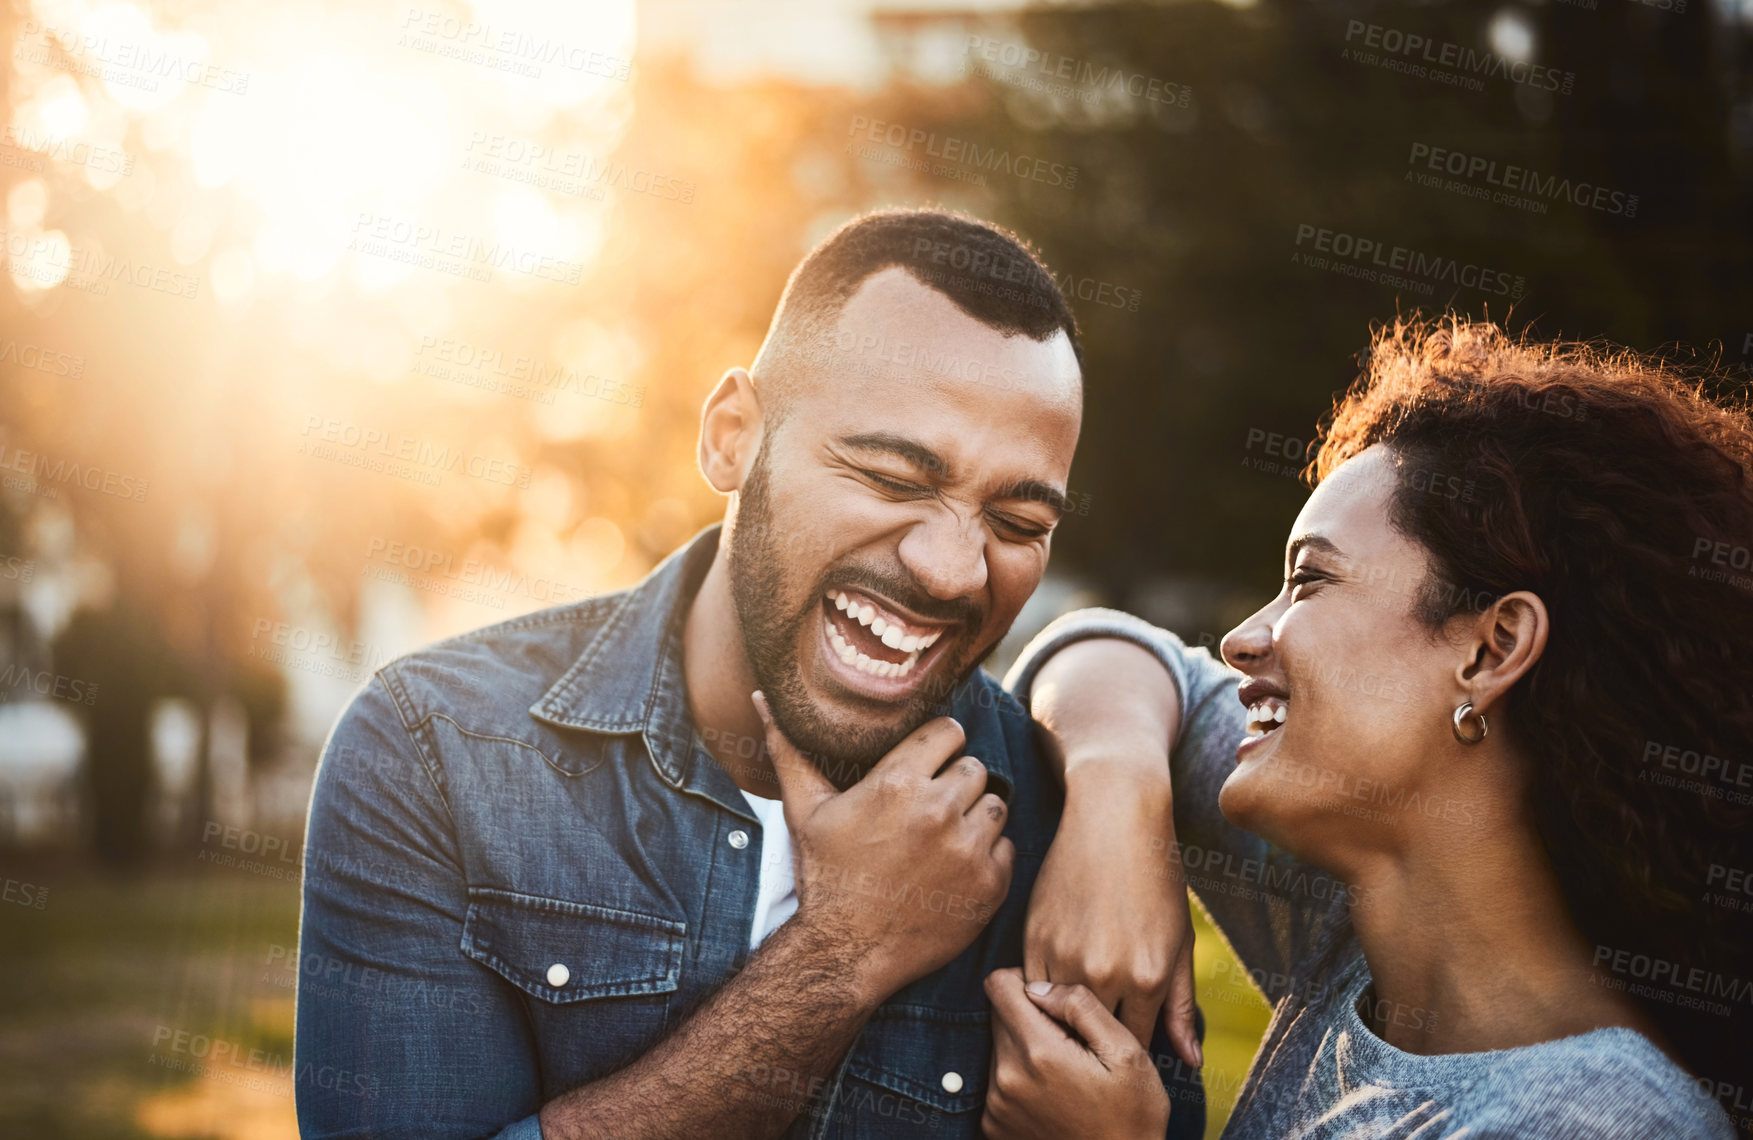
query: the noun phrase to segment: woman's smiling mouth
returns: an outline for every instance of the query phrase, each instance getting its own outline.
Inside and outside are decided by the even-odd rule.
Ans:
[[[1246,735],[1237,746],[1238,762],[1254,748],[1264,747],[1264,740],[1278,731],[1284,724],[1288,716],[1289,696],[1281,686],[1259,677],[1249,677],[1239,685],[1238,698],[1247,710],[1246,719]]]
[[[1265,697],[1248,706],[1246,728],[1252,734],[1261,735],[1274,731],[1284,723],[1287,715],[1288,701],[1279,697]]]

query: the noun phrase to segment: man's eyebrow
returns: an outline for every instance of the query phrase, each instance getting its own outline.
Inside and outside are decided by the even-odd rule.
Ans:
[[[1335,557],[1344,558],[1344,553],[1337,545],[1327,538],[1318,534],[1305,534],[1293,539],[1287,550],[1287,561],[1294,562],[1299,551],[1305,548],[1321,551]]]
[[[948,465],[938,454],[919,442],[894,433],[878,432],[874,433],[862,433],[840,437],[838,442],[846,447],[868,451],[882,451],[898,456],[924,471],[947,477]]]
[[[1069,512],[1071,504],[1067,496],[1052,485],[1037,479],[1024,479],[1013,483],[999,491],[995,498],[1002,500],[1021,500],[1040,503],[1062,516]]]

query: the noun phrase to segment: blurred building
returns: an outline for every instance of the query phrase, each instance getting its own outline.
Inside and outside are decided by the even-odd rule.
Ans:
[[[931,0],[790,0],[773,4],[728,3],[721,0],[638,0],[640,53],[677,54],[688,58],[701,78],[722,85],[778,76],[798,83],[873,91],[898,78],[948,83],[962,79],[968,30],[1007,22],[1026,5],[1015,0],[956,0],[940,4]]]

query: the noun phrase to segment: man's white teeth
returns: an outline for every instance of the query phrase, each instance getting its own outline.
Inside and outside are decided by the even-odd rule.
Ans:
[[[847,595],[836,590],[829,590],[827,595],[837,609],[867,627],[884,645],[910,653],[920,652],[931,647],[942,635],[943,629],[936,629],[927,634],[917,635],[908,634],[900,625],[894,624],[879,616],[873,606],[860,604],[850,600]]]
[[[834,650],[843,662],[871,675],[882,677],[904,677],[912,670],[920,655],[918,651],[911,651],[907,659],[898,663],[876,660],[859,651],[842,637],[832,624],[828,622],[828,634]]]

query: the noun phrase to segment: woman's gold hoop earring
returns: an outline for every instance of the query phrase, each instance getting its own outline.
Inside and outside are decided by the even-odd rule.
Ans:
[[[1455,709],[1453,720],[1453,731],[1457,740],[1469,745],[1477,744],[1486,738],[1488,731],[1486,719],[1483,713],[1473,713],[1473,702],[1465,702]],[[1479,724],[1479,734],[1471,737],[1463,734],[1461,726],[1464,719],[1471,714],[1476,716]]]

